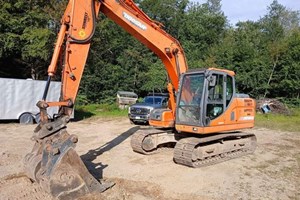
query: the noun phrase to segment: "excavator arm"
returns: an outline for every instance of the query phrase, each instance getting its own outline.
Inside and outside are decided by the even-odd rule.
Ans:
[[[98,182],[88,171],[80,158],[74,149],[78,139],[76,135],[70,135],[66,130],[66,126],[70,119],[85,65],[90,47],[91,40],[95,32],[96,20],[100,12],[117,23],[129,33],[154,52],[162,61],[165,67],[171,82],[168,86],[170,94],[170,106],[173,122],[175,117],[175,98],[172,90],[178,91],[179,85],[179,80],[180,74],[184,73],[187,69],[187,64],[185,58],[184,52],[178,41],[164,31],[159,23],[152,20],[131,0],[104,0],[100,1],[94,0],[70,0],[61,21],[61,25],[50,66],[48,69],[48,78],[42,100],[36,104],[40,108],[41,122],[34,131],[32,139],[35,143],[31,153],[27,154],[25,158],[25,172],[31,179],[39,183],[43,189],[50,193],[55,197],[59,199],[73,199],[94,191],[102,192],[112,185]],[[60,100],[56,102],[47,102],[47,96],[48,90],[52,77],[56,75],[59,63],[62,63],[62,87]],[[48,118],[47,107],[58,106],[59,110],[58,116],[51,122]]]
[[[62,23],[52,60],[48,70],[49,77],[48,81],[57,73],[57,64],[60,56],[64,55],[64,62],[62,77],[62,96],[60,102],[48,102],[43,106],[61,106],[62,109],[61,114],[70,115],[72,111],[72,105],[74,104],[90,46],[91,39],[95,31],[96,21],[99,12],[104,14],[122,27],[129,33],[154,52],[162,61],[167,72],[173,88],[177,91],[178,89],[179,76],[187,70],[187,65],[184,52],[178,41],[163,30],[158,22],[152,20],[131,0],[124,0],[116,1],[112,0],[96,1],[92,0],[88,1],[80,0],[70,1],[62,18]],[[170,106],[171,110],[175,112],[175,99]],[[44,95],[43,100],[46,101],[46,96]],[[47,87],[45,94],[47,93]]]

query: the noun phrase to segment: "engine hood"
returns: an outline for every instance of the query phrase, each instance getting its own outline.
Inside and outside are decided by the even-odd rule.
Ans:
[[[163,106],[159,104],[155,104],[143,103],[137,103],[132,105],[129,107],[134,108],[138,108],[142,107],[147,108],[160,108]]]

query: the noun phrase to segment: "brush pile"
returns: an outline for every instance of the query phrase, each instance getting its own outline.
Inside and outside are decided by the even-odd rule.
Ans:
[[[256,108],[257,112],[267,113],[271,112],[277,114],[281,114],[290,115],[291,113],[287,106],[283,103],[277,99],[273,99],[265,98],[264,99],[260,99],[256,101]]]

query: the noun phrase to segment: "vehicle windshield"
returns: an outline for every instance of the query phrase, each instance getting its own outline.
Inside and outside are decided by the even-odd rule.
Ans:
[[[144,103],[155,104],[161,104],[162,100],[162,98],[160,97],[145,97],[143,101]]]
[[[178,113],[178,118],[180,122],[191,124],[195,124],[199,123],[200,117],[200,107],[202,99],[203,88],[204,82],[204,74],[188,74],[183,77],[182,83],[179,100]]]

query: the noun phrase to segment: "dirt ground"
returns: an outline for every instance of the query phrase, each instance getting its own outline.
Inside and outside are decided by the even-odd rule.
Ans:
[[[257,135],[258,147],[253,155],[246,156],[211,166],[195,169],[175,164],[172,159],[173,155],[172,149],[168,149],[154,155],[147,156],[135,153],[130,148],[130,136],[141,127],[131,125],[126,117],[118,119],[92,119],[75,122],[71,122],[68,127],[69,133],[78,135],[79,141],[76,148],[78,153],[84,161],[88,168],[97,179],[102,178],[116,183],[114,187],[101,194],[91,195],[83,199],[149,200],[156,199],[162,200],[219,199],[300,199],[300,133],[282,132],[259,128],[250,130]],[[23,173],[22,160],[26,153],[30,152],[33,144],[30,138],[35,125],[20,125],[16,123],[0,123],[0,199],[22,199],[26,200],[39,199],[51,200],[50,196],[40,189],[38,184],[31,182]]]

